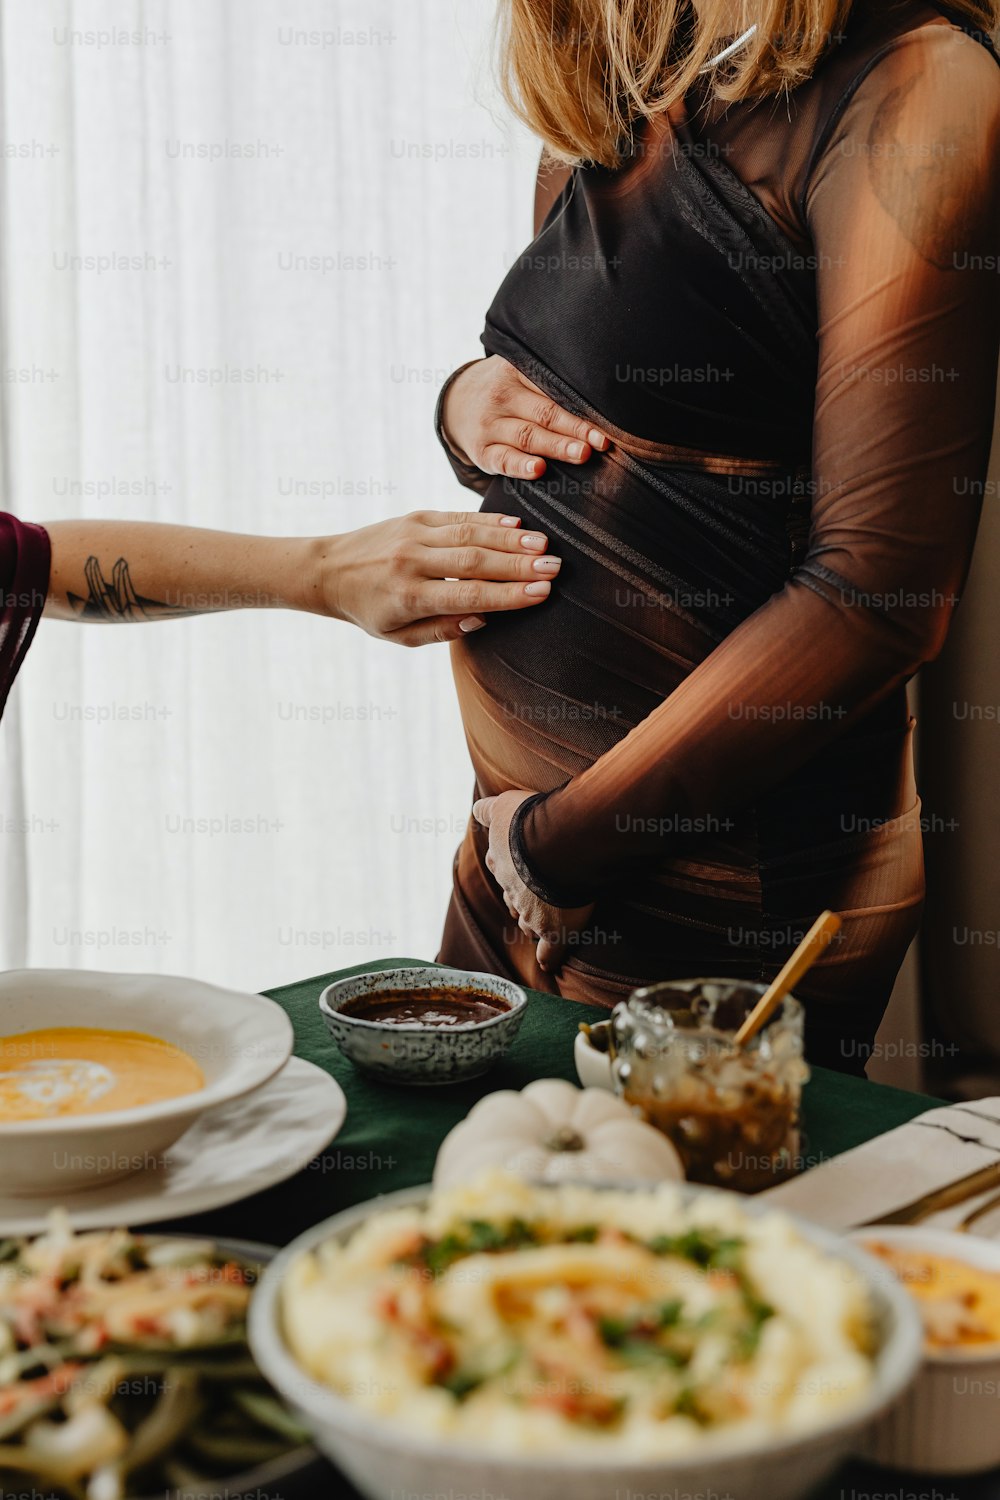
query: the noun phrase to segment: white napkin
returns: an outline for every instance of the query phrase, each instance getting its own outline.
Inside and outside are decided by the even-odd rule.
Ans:
[[[834,1230],[848,1229],[903,1206],[921,1196],[1000,1160],[1000,1096],[935,1108],[758,1196],[775,1208],[786,1209]],[[921,1221],[937,1228],[951,1228],[975,1206],[1000,1192],[999,1186]],[[976,1223],[973,1230],[991,1237],[1000,1234],[1000,1208]]]

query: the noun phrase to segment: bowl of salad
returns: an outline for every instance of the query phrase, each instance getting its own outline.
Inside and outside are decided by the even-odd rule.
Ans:
[[[64,1215],[54,1214],[47,1232],[33,1239],[0,1239],[0,1494],[35,1493],[56,1500],[123,1500],[139,1497],[279,1492],[290,1500],[307,1472],[321,1464],[305,1430],[262,1376],[246,1344],[247,1303],[274,1248],[253,1244],[103,1230],[75,1234]]]

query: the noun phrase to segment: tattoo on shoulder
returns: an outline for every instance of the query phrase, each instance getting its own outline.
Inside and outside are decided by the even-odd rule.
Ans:
[[[183,617],[196,612],[191,610],[139,595],[132,584],[127,560],[121,556],[113,566],[110,583],[106,578],[97,557],[92,555],[87,560],[84,571],[88,589],[86,597],[67,591],[67,602],[80,619],[101,622],[136,621]]]
[[[905,118],[914,106],[907,100],[918,80],[911,76],[889,92],[873,116],[868,133],[868,176],[876,198],[920,256],[939,270],[955,269],[955,251],[966,242],[978,205],[962,188],[963,174],[956,159],[976,150],[970,131],[956,125],[923,150],[907,138]]]

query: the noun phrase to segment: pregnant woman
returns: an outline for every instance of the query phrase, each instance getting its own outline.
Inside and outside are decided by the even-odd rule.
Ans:
[[[970,563],[992,432],[997,361],[1000,69],[986,36],[998,19],[988,0],[955,4],[757,0],[730,9],[727,0],[567,0],[555,31],[551,0],[505,0],[505,78],[512,103],[546,144],[536,203],[536,237],[499,288],[481,337],[488,357],[453,375],[439,401],[439,428],[460,479],[483,495],[483,511],[520,514],[526,533],[545,532],[564,561],[549,605],[453,645],[455,674],[480,799],[457,860],[441,960],[509,975],[573,999],[612,1006],[639,982],[686,976],[771,977],[822,907],[843,914],[843,932],[802,984],[810,1058],[848,1071],[862,1066],[921,912],[924,871],[905,682],[940,650]]]

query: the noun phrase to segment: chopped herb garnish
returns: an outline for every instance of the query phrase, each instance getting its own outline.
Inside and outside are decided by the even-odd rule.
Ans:
[[[597,1225],[584,1225],[569,1231],[565,1237],[567,1243],[592,1243],[596,1241],[600,1232]]]
[[[446,1390],[458,1401],[465,1399],[469,1394],[483,1384],[486,1376],[459,1367],[439,1383]]]
[[[598,1331],[604,1344],[629,1363],[665,1363],[678,1368],[685,1366],[691,1358],[691,1349],[674,1347],[659,1341],[659,1335],[682,1324],[683,1303],[679,1300],[672,1300],[652,1309],[641,1310],[629,1318],[602,1317],[598,1321]]]
[[[736,1333],[734,1341],[737,1358],[748,1359],[757,1351],[763,1326],[774,1315],[775,1309],[757,1297],[744,1281],[742,1288],[744,1304],[748,1317],[748,1323]]]
[[[684,1386],[676,1397],[674,1410],[677,1414],[688,1416],[702,1426],[710,1424],[711,1419],[701,1408],[699,1404],[698,1391],[692,1386]]]
[[[741,1238],[721,1235],[713,1231],[696,1228],[692,1228],[677,1236],[660,1235],[647,1242],[648,1248],[654,1253],[660,1255],[673,1255],[688,1260],[705,1269],[736,1269],[745,1243]]]
[[[627,1338],[617,1345],[615,1351],[621,1359],[630,1364],[640,1365],[663,1364],[676,1369],[684,1368],[690,1361],[691,1355],[690,1351],[673,1348],[651,1339],[634,1337]]]
[[[683,1309],[683,1302],[679,1299],[673,1299],[660,1305],[658,1317],[660,1327],[664,1328],[674,1326],[680,1322]]]
[[[505,1226],[498,1226],[482,1220],[471,1220],[436,1240],[425,1240],[417,1250],[402,1258],[399,1263],[422,1266],[434,1276],[439,1276],[455,1262],[467,1256],[482,1253],[491,1253],[539,1243],[541,1236],[536,1228],[519,1219],[515,1219]]]
[[[598,1331],[603,1342],[609,1347],[615,1347],[621,1344],[628,1336],[634,1325],[632,1321],[613,1317],[601,1317],[598,1321]]]

